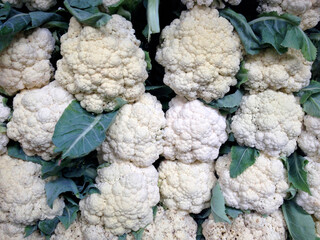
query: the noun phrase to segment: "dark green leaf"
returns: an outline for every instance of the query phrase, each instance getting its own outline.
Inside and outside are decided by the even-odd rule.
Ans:
[[[42,164],[42,170],[41,168],[42,174],[42,178],[44,179],[50,176],[61,176],[61,170],[72,165],[72,159],[67,159],[61,160],[63,159],[56,159],[58,160],[48,161],[43,161]]]
[[[236,111],[239,107],[243,96],[243,94],[241,90],[237,90],[236,92],[232,94],[226,95],[223,98],[216,100],[206,104],[212,107],[223,111],[227,113],[232,113]]]
[[[145,60],[147,64],[147,71],[151,71],[152,69],[151,59],[149,53],[150,52],[144,51],[145,55]]]
[[[145,228],[143,228],[139,229],[139,230],[134,232],[133,230],[132,234],[133,235],[135,240],[142,240],[144,229]]]
[[[0,123],[0,133],[6,133],[7,132],[6,123]]]
[[[227,217],[226,212],[224,196],[223,195],[219,184],[218,182],[212,190],[212,197],[210,203],[211,207],[211,211],[213,215],[215,222],[226,222],[230,224],[231,224],[231,222],[229,218]]]
[[[160,0],[148,0],[147,3],[147,19],[148,25],[147,23],[148,29],[148,41],[150,41],[151,34],[158,33],[160,32],[159,15],[159,6]]]
[[[71,159],[81,157],[86,155],[97,148],[104,140],[106,136],[106,132],[108,128],[114,120],[117,113],[117,111],[104,114],[96,115],[89,113],[83,109],[77,101],[73,101],[65,110],[58,122],[57,122],[52,140],[56,147],[54,151],[56,153],[62,152],[62,159],[69,158]]]
[[[119,7],[118,12],[117,10],[117,14],[125,18],[129,21],[131,21],[131,13],[122,7]]]
[[[79,211],[79,207],[80,206],[69,203],[67,203],[65,207],[62,215],[60,216],[58,216],[58,218],[65,228],[66,229],[68,229],[71,224],[75,221],[77,217],[77,212]]]
[[[153,213],[153,219],[155,219],[157,212],[158,208],[157,204],[156,206],[152,207]]]
[[[303,104],[307,101],[310,96],[316,93],[320,93],[320,83],[312,80],[308,86],[300,90],[301,95],[302,94],[300,99],[300,103]]]
[[[312,75],[312,79],[319,81],[320,81],[320,31],[318,30],[316,30],[316,32],[310,34],[309,36],[311,40],[314,44],[317,49],[317,56],[312,66],[312,71],[311,69]]]
[[[40,231],[46,235],[50,236],[54,231],[59,222],[59,220],[56,216],[54,219],[46,219],[38,222],[38,227]]]
[[[118,240],[126,240],[127,235],[126,234],[122,234],[124,235],[118,236]]]
[[[232,219],[236,219],[240,214],[243,214],[243,211],[242,210],[230,207],[226,207],[226,214],[230,216]]]
[[[69,25],[68,24],[68,23],[57,21],[51,21],[46,23],[41,27],[46,28],[58,28],[67,30]]]
[[[25,227],[25,232],[24,236],[25,238],[29,236],[38,229],[37,225],[30,225]]]
[[[244,64],[245,66],[245,61],[242,61],[240,65],[240,69],[236,75],[237,81],[238,79],[237,88],[240,88],[242,84],[248,81],[248,71],[249,70],[245,69]]]
[[[45,12],[38,11],[36,12],[30,12],[29,15],[31,19],[31,26],[27,28],[27,30],[30,29],[38,27],[48,22],[55,21],[59,22],[63,22],[64,20],[61,16],[55,13]]]
[[[9,2],[6,2],[0,9],[0,20],[6,20],[8,17],[10,13],[11,9],[11,4],[10,6]]]
[[[307,101],[303,104],[303,110],[309,115],[320,118],[320,93],[318,93],[310,96]]]
[[[296,195],[297,191],[296,187],[295,189],[292,185],[285,191],[290,195],[286,198],[286,200],[290,200],[294,198]]]
[[[102,4],[102,0],[89,0],[91,1],[85,0],[68,0],[68,1],[70,5],[70,6],[78,8],[83,9],[91,7],[94,7],[98,6]]]
[[[32,163],[42,164],[43,161],[41,157],[35,156],[31,156],[31,157],[26,155],[20,146],[19,143],[15,142],[11,143],[10,143],[8,147],[8,155],[15,158],[21,159],[27,161],[34,162]]]
[[[230,165],[230,176],[231,178],[235,178],[241,174],[243,172],[249,167],[253,165],[255,163],[256,159],[259,155],[259,151],[254,148],[247,147],[243,146],[232,146],[231,149],[231,155],[232,161]]]

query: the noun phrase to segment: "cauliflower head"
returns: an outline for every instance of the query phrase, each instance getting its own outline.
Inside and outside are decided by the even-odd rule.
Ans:
[[[285,220],[281,211],[278,210],[266,217],[256,213],[248,213],[240,215],[235,219],[233,220],[231,224],[220,222],[215,222],[211,214],[207,220],[202,224],[203,230],[203,234],[206,240],[229,240],[233,239],[242,240],[282,240],[286,239],[286,225]]]
[[[282,204],[287,192],[286,191],[289,187],[286,171],[281,160],[275,157],[270,157],[260,152],[260,156],[256,158],[255,163],[244,171],[244,172],[235,178],[231,178],[229,172],[231,161],[231,154],[225,155],[218,158],[215,168],[219,178],[218,180],[225,199],[226,205],[244,210],[254,210],[262,214],[270,214],[276,211]]]
[[[39,232],[35,232],[30,235],[31,236],[25,237],[24,238],[25,232],[25,226],[20,224],[17,224],[9,222],[4,222],[6,223],[0,223],[0,240],[43,240],[43,236],[41,236]]]
[[[126,162],[116,162],[107,167],[98,169],[98,174],[96,187],[100,190],[101,194],[92,194],[80,201],[80,207],[81,213],[85,220],[90,224],[103,226],[105,230],[109,231],[115,235],[121,235],[130,232],[131,230],[136,231],[152,222],[153,218],[152,207],[156,205],[159,201],[158,174],[155,168],[151,166],[144,168],[137,168],[134,164]]]
[[[73,99],[72,95],[60,86],[57,81],[53,81],[48,85],[40,89],[25,90],[15,96],[13,103],[13,115],[11,120],[7,125],[7,134],[9,138],[19,142],[21,145],[25,153],[30,156],[37,155],[41,156],[45,160],[51,160],[55,155],[53,152],[54,146],[52,142],[52,137],[54,132],[55,126],[65,109]]]
[[[68,32],[61,37],[61,53],[63,58],[57,62],[57,70],[55,76],[56,80],[68,91],[76,97],[80,102],[82,107],[91,112],[98,113],[113,110],[117,103],[117,98],[121,98],[131,103],[137,100],[144,92],[144,82],[148,76],[146,68],[145,55],[142,49],[139,48],[140,41],[136,39],[131,23],[124,18],[115,14],[107,24],[98,29],[88,26],[82,26],[77,22],[75,18],[71,18],[69,26]]]
[[[307,172],[307,180],[311,194],[311,195],[303,191],[299,190],[297,194],[296,201],[296,203],[302,207],[307,213],[312,214],[319,220],[320,220],[320,160],[319,156],[315,156],[317,157],[304,157],[309,161],[308,164],[304,167]]]
[[[261,13],[266,12],[270,12],[275,11],[279,14],[288,13],[299,16],[301,19],[300,27],[304,30],[312,28],[316,26],[320,20],[320,0],[258,0],[259,4],[257,11]]]
[[[267,90],[260,93],[249,95],[245,95],[242,99],[240,107],[232,118],[231,128],[236,140],[239,144],[254,147],[265,152],[267,155],[274,156],[283,155],[288,156],[295,151],[297,143],[297,139],[301,132],[304,113],[297,99],[291,94],[287,94],[280,92],[276,92],[272,90]]]
[[[188,9],[190,9],[194,7],[194,5],[203,5],[207,7],[216,8],[224,8],[225,6],[224,2],[233,5],[239,5],[241,2],[241,0],[205,0],[181,0],[182,3],[186,5]]]
[[[239,69],[240,61],[242,58],[242,48],[240,40],[232,25],[224,18],[219,16],[219,12],[215,9],[205,7],[195,6],[192,10],[182,12],[180,18],[173,21],[169,26],[165,27],[161,34],[163,41],[157,51],[156,56],[156,60],[165,67],[164,83],[174,90],[177,95],[183,96],[190,100],[200,98],[208,102],[223,97],[229,90],[231,86],[236,85],[237,81],[235,77]]]
[[[244,67],[248,70],[248,80],[245,84],[245,89],[250,91],[250,93],[260,92],[269,89],[277,91],[282,91],[287,93],[296,92],[309,84],[311,76],[311,70],[312,62],[306,61],[300,50],[292,49],[290,47],[287,53],[280,55],[272,48],[269,48],[256,55],[247,55]]]
[[[5,155],[0,156],[0,222],[9,222],[26,225],[30,225],[39,220],[50,219],[62,214],[65,205],[62,198],[58,198],[54,201],[52,209],[48,206],[45,191],[45,180],[41,179],[41,165],[13,158],[5,154]]]
[[[190,164],[186,164],[178,161],[162,161],[158,169],[159,173],[159,183],[161,199],[165,206],[173,210],[181,210],[190,213],[199,213],[204,209],[210,206],[211,191],[216,181],[214,174],[214,163],[202,163],[198,162]]]
[[[320,118],[314,117],[309,115],[305,115],[304,118],[304,124],[305,128],[302,132],[298,139],[298,144],[305,154],[309,156],[319,156],[320,154]]]
[[[6,106],[5,101],[6,103],[6,99],[0,95],[0,125],[4,123],[9,117],[11,112],[10,108]],[[7,148],[6,147],[9,141],[9,139],[4,131],[0,131],[0,155],[5,153],[7,150]]]
[[[164,133],[164,152],[163,154],[166,159],[172,160],[176,159],[185,163],[191,163],[196,161],[207,162],[212,162],[218,157],[220,146],[227,140],[228,136],[226,130],[226,118],[219,113],[219,111],[203,104],[203,103],[198,100],[188,101],[183,97],[177,96],[169,102],[169,109],[166,113],[166,127]]]
[[[57,1],[55,0],[2,0],[3,3],[9,2],[11,5],[17,8],[20,8],[25,4],[27,8],[31,11],[39,10],[41,11],[45,11],[56,5]]]
[[[140,98],[135,104],[127,104],[121,108],[114,122],[107,131],[106,139],[100,148],[103,160],[108,162],[123,161],[130,161],[139,167],[146,167],[152,165],[152,163],[158,159],[160,154],[163,152],[163,130],[166,121],[162,109],[162,105],[157,99],[157,98],[148,93],[146,93],[140,97]]]
[[[27,35],[21,34],[17,35],[10,45],[2,52],[0,54],[0,87],[9,95],[13,95],[20,90],[25,89],[40,88],[48,84],[53,74],[54,69],[49,60],[54,49],[55,41],[50,31],[44,28],[38,28]]]

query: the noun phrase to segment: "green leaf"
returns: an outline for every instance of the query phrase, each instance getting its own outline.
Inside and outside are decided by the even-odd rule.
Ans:
[[[108,167],[112,164],[108,162],[106,162],[101,164],[100,164],[97,169],[101,169],[105,167]]]
[[[316,29],[316,32],[310,34],[309,37],[317,49],[317,56],[312,66],[312,71],[311,69],[312,75],[312,79],[319,81],[320,81],[320,31]]]
[[[8,147],[8,155],[15,158],[21,159],[27,161],[34,162],[32,163],[42,164],[43,161],[41,157],[35,156],[31,156],[31,157],[25,154],[23,150],[17,142],[12,142],[14,143],[10,143]]]
[[[294,240],[316,240],[315,224],[311,216],[304,211],[301,207],[297,205],[294,199],[289,201],[285,200],[283,205],[282,206],[282,210],[289,232],[291,236]]]
[[[213,215],[215,222],[226,222],[230,224],[231,224],[231,222],[229,218],[228,218],[226,214],[225,202],[220,186],[218,182],[212,190],[212,197],[210,203],[211,207],[211,211]]]
[[[291,184],[290,186],[286,191],[288,194],[289,192],[289,196],[285,199],[287,200],[290,200],[294,198],[296,196],[297,190],[298,189],[294,188]]]
[[[151,38],[151,34],[158,33],[160,32],[159,15],[159,6],[160,0],[148,0],[147,3],[147,16],[148,36],[148,40],[149,42]]]
[[[155,219],[157,212],[158,208],[157,204],[156,206],[152,207],[153,213],[153,221]]]
[[[231,178],[235,178],[245,171],[248,167],[252,166],[255,163],[256,159],[259,155],[259,151],[254,148],[252,148],[244,146],[232,146],[231,149],[231,155],[232,161],[230,165],[230,176]]]
[[[217,100],[215,100],[209,103],[204,103],[212,107],[220,110],[227,113],[233,113],[239,108],[243,95],[243,94],[241,90],[237,90],[236,92],[232,94],[226,95],[222,98]]]
[[[85,0],[68,0],[68,1],[70,5],[70,6],[78,8],[83,9],[91,7],[94,7],[98,6],[102,4],[102,0],[89,0],[91,1]]]
[[[125,18],[129,21],[131,21],[131,13],[122,7],[119,7],[118,12],[117,10],[117,14]]]
[[[62,159],[68,158],[72,159],[84,156],[97,148],[105,140],[106,136],[106,132],[108,128],[114,120],[117,113],[117,111],[104,114],[95,115],[87,112],[80,105],[77,101],[72,101],[68,107],[65,110],[58,122],[57,122],[52,140],[56,147],[53,152],[57,153],[62,152]]]
[[[62,215],[60,216],[58,216],[58,218],[65,228],[66,229],[68,229],[71,224],[75,221],[77,217],[77,212],[79,211],[79,207],[80,206],[69,203],[67,203],[65,207]]]
[[[31,26],[26,29],[27,30],[38,27],[44,24],[52,21],[63,22],[64,20],[64,18],[59,15],[55,13],[45,12],[38,11],[34,12],[30,12],[29,15],[31,19]]]
[[[45,186],[46,195],[47,199],[47,202],[51,209],[53,207],[53,203],[56,198],[58,198],[61,193],[69,192],[73,192],[77,198],[78,197],[80,196],[77,186],[74,182],[73,180],[61,177],[57,179],[46,183]]]
[[[42,174],[42,178],[44,179],[50,176],[61,176],[62,173],[61,172],[62,170],[70,165],[72,165],[72,159],[63,159],[65,160],[59,159],[55,159],[57,160],[49,161],[43,161],[42,164],[42,170],[41,168]]]
[[[152,69],[151,59],[149,53],[150,52],[144,51],[145,55],[145,60],[147,64],[147,71],[151,71]]]
[[[126,240],[127,234],[122,234],[124,235],[118,236],[118,240]]]
[[[311,194],[307,180],[307,173],[304,169],[308,162],[309,161],[295,152],[287,158],[287,164],[286,164],[288,172],[288,179],[290,183],[294,186],[294,188],[301,190],[310,194],[311,196]]]
[[[47,29],[54,28],[58,28],[66,30],[68,29],[69,24],[65,22],[55,21],[51,21],[46,23],[41,27],[45,28],[49,28]]]
[[[41,232],[48,236],[50,236],[54,231],[59,222],[59,220],[56,216],[54,219],[46,219],[38,222],[38,227]]]
[[[5,20],[7,19],[10,13],[11,9],[11,4],[10,6],[9,2],[6,2],[0,9],[0,21]]]
[[[300,90],[300,94],[302,95],[300,99],[300,103],[303,104],[307,101],[310,96],[316,93],[320,93],[320,83],[316,81],[312,80],[308,86]]]
[[[232,219],[236,219],[240,214],[243,214],[243,211],[242,210],[230,207],[227,206],[226,209],[226,214],[230,216]]]
[[[318,93],[310,96],[307,101],[303,104],[303,110],[309,115],[320,118],[320,93]]]
[[[6,123],[0,123],[0,133],[6,133],[7,132]]]
[[[240,88],[242,84],[247,82],[248,80],[248,71],[249,70],[245,69],[244,64],[245,66],[245,61],[242,61],[240,65],[240,69],[236,75],[237,81],[238,79],[237,88],[241,89]]]
[[[137,231],[133,231],[132,234],[133,235],[135,240],[142,240],[144,229],[145,228],[142,228]]]
[[[24,238],[28,237],[29,236],[38,229],[38,226],[36,225],[30,225],[25,227],[25,231]]]

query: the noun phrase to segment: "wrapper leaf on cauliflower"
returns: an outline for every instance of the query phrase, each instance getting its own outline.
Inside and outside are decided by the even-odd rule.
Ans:
[[[6,106],[5,102],[5,98],[1,96],[0,97],[0,125],[2,124],[9,118],[10,114],[11,111],[9,107]],[[5,132],[1,131],[0,132],[0,154],[4,154],[7,150],[6,145],[8,144],[9,140]]]
[[[213,8],[224,8],[225,6],[224,2],[225,3],[228,3],[232,5],[239,5],[241,2],[241,0],[205,0],[181,0],[182,3],[186,5],[188,9],[192,8],[196,5],[202,5]]]
[[[35,232],[28,237],[24,237],[25,235],[25,226],[20,224],[16,224],[8,222],[4,222],[6,223],[0,223],[0,240],[41,240],[45,239],[39,234],[41,233]]]
[[[21,90],[24,89],[40,88],[48,84],[53,74],[54,69],[49,60],[54,49],[55,41],[50,31],[44,28],[37,28],[35,31],[17,35],[10,45],[2,52],[0,54],[0,86],[7,94],[12,95]]]
[[[48,85],[40,89],[25,90],[15,96],[13,103],[13,115],[11,120],[7,125],[7,134],[10,139],[20,142],[21,145],[25,153],[30,156],[39,155],[45,160],[50,160],[56,155],[53,153],[54,145],[52,142],[52,137],[54,132],[55,126],[65,109],[73,99],[72,95],[60,86],[57,81],[53,81]]]
[[[174,90],[177,95],[183,96],[190,100],[200,98],[208,102],[223,97],[229,90],[231,86],[236,85],[237,81],[235,77],[238,71],[242,55],[240,40],[232,25],[224,17],[219,17],[219,11],[206,7],[195,6],[192,10],[182,12],[180,18],[175,20],[168,26],[163,29],[161,36],[163,41],[157,51],[156,56],[156,60],[165,67],[164,83]]]
[[[287,94],[280,92],[276,92],[272,90],[267,90],[260,93],[249,95],[245,95],[242,99],[240,107],[232,118],[231,128],[235,138],[239,144],[257,148],[258,149],[271,156],[276,156],[281,155],[288,156],[296,150],[297,139],[301,132],[304,113],[299,103],[298,99],[291,94]]]
[[[130,161],[139,167],[146,167],[152,165],[152,163],[158,159],[160,154],[163,152],[163,130],[166,121],[162,109],[162,105],[157,99],[157,98],[148,93],[146,93],[140,97],[140,98],[135,104],[127,104],[121,108],[113,124],[111,125],[106,134],[106,139],[100,148],[103,160],[108,162],[125,161]]]
[[[232,221],[232,224],[221,222],[215,222],[212,215],[202,224],[203,230],[203,234],[206,240],[229,240],[233,239],[242,240],[282,240],[286,239],[286,224],[283,216],[281,211],[278,210],[268,216],[263,216],[259,214],[255,213],[250,213],[242,214]]]
[[[309,115],[305,115],[304,118],[304,124],[305,128],[302,132],[298,139],[298,144],[299,146],[307,156],[320,156],[320,118],[314,117]]]
[[[282,162],[277,158],[268,156],[262,153],[259,154],[254,164],[245,170],[242,174],[235,178],[231,178],[230,175],[231,154],[225,155],[218,158],[215,168],[219,177],[218,180],[220,184],[226,204],[226,205],[243,210],[254,210],[262,214],[270,214],[274,212],[282,205],[284,197],[286,197],[287,191],[289,187],[288,183],[287,174]]]
[[[3,3],[9,2],[11,5],[17,8],[21,8],[24,4],[30,11],[40,10],[41,11],[45,11],[56,5],[57,1],[55,0],[2,0]]]
[[[166,113],[166,127],[164,133],[164,158],[171,160],[178,160],[188,164],[196,161],[207,162],[212,162],[218,157],[220,146],[227,140],[228,136],[226,132],[226,118],[219,113],[219,111],[210,107],[206,106],[198,100],[188,102],[185,98],[177,96],[169,102],[169,109]]]
[[[125,162],[116,162],[107,167],[98,169],[98,176],[96,179],[96,187],[100,190],[101,194],[92,194],[86,198],[80,201],[80,207],[81,213],[85,220],[90,224],[103,226],[105,230],[109,231],[115,235],[120,235],[132,231],[136,231],[152,222],[153,218],[152,207],[156,205],[159,201],[158,174],[155,168],[151,166],[144,168],[137,168],[134,164]]]
[[[107,24],[98,29],[88,26],[83,26],[77,22],[75,18],[71,18],[69,26],[68,32],[61,37],[61,53],[63,58],[57,62],[57,69],[55,77],[59,84],[76,97],[76,98],[87,111],[97,113],[113,110],[117,103],[119,97],[131,103],[137,101],[144,92],[145,88],[143,83],[147,79],[148,75],[146,69],[145,55],[143,50],[139,48],[140,41],[136,39],[131,23],[124,18],[114,14]]]
[[[158,169],[159,173],[159,183],[161,198],[161,200],[168,209],[185,211],[189,213],[199,213],[204,209],[210,206],[211,191],[216,181],[214,174],[214,163],[199,163],[199,162],[188,164],[176,161],[162,161]]]

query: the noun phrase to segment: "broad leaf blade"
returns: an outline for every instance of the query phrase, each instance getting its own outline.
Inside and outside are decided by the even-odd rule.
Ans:
[[[215,222],[226,222],[230,224],[231,224],[231,222],[227,216],[226,213],[225,202],[224,197],[221,190],[219,183],[218,182],[212,190],[212,197],[210,203],[211,207],[211,211],[213,215]]]
[[[38,226],[36,225],[30,225],[25,227],[25,232],[24,236],[25,238],[29,236],[38,229]]]
[[[227,95],[222,98],[211,102],[206,105],[208,105],[214,108],[216,108],[223,111],[228,113],[232,113],[236,111],[240,105],[243,95],[244,94],[240,91],[242,90],[237,90],[235,93]]]
[[[310,96],[316,93],[320,93],[320,83],[312,80],[308,86],[300,90],[300,92],[302,95],[300,99],[300,103],[303,104],[307,101]]]
[[[53,234],[54,231],[59,222],[59,220],[57,217],[53,219],[47,219],[40,221],[39,220],[38,226],[39,230],[46,235],[49,236],[52,234]]]
[[[242,146],[232,146],[231,151],[232,163],[231,161],[230,168],[230,176],[231,178],[235,178],[241,174],[243,172],[249,167],[255,163],[256,159],[259,155],[259,151],[253,148]]]
[[[68,1],[70,5],[70,6],[78,8],[83,9],[91,7],[95,7],[102,4],[102,0],[89,0],[91,1],[85,0],[68,0]]]
[[[42,164],[43,161],[41,157],[35,156],[31,156],[31,157],[25,154],[23,150],[20,146],[19,143],[15,142],[14,143],[9,145],[8,148],[8,155],[15,158],[21,159],[27,161],[34,162],[32,163]]]
[[[147,9],[148,35],[148,42],[149,40],[150,42],[151,34],[158,33],[160,32],[159,15],[159,6],[160,0],[147,0]]]
[[[307,101],[303,104],[303,110],[309,115],[320,118],[320,93],[316,93],[318,94],[314,94],[308,97]]]
[[[60,216],[58,216],[58,218],[65,228],[66,229],[68,229],[71,224],[75,221],[77,217],[77,212],[79,211],[79,207],[80,206],[69,203],[67,203],[65,207],[62,215]]]
[[[132,235],[133,235],[135,240],[142,240],[144,229],[145,228],[142,228],[137,231],[133,232],[132,231]]]
[[[226,214],[230,216],[232,219],[236,219],[240,214],[243,214],[243,211],[242,210],[230,207],[226,207]]]
[[[245,61],[242,61],[240,65],[240,69],[236,75],[237,81],[238,79],[237,88],[239,88],[240,90],[241,85],[247,82],[248,80],[248,71],[249,70],[245,69],[244,64],[245,66]]]
[[[31,26],[27,28],[27,30],[30,29],[38,27],[48,22],[55,21],[59,22],[63,22],[64,20],[61,16],[55,13],[45,12],[37,11],[35,12],[30,12],[29,15],[31,19]]]

